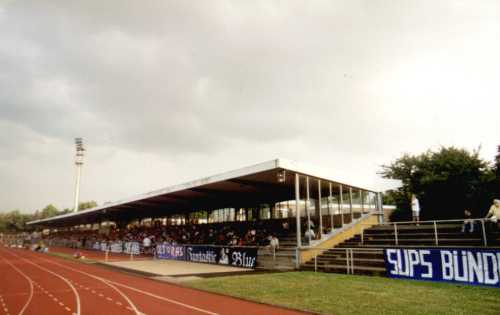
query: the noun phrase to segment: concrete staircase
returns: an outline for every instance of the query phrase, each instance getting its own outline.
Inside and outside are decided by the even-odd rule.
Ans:
[[[258,254],[257,265],[257,269],[264,270],[270,270],[287,271],[295,269],[296,261],[296,234],[294,233],[284,237],[280,238],[280,248],[276,253],[272,253],[269,248],[263,247],[259,248]]]
[[[352,252],[352,274],[385,275],[385,267],[383,253],[384,248],[406,247],[404,248],[433,247],[485,247],[481,226],[477,226],[475,233],[461,233],[461,224],[436,224],[437,236],[437,244],[435,236],[435,229],[433,224],[411,224],[397,226],[397,241],[395,235],[394,225],[378,225],[364,230],[362,234],[358,234],[334,247],[325,251],[301,265],[301,270],[315,270],[325,272],[347,273],[349,269],[347,255]],[[500,247],[500,231],[487,233],[487,247],[492,248]]]

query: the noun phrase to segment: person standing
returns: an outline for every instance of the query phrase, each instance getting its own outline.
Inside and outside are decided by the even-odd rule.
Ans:
[[[412,194],[411,204],[413,221],[418,223],[420,218],[420,206],[419,201],[415,194]]]
[[[468,232],[471,233],[475,232],[474,231],[474,221],[472,218],[472,214],[470,210],[468,209],[467,208],[464,212],[464,219],[461,231],[462,231],[462,233],[466,232],[467,226],[469,226]]]

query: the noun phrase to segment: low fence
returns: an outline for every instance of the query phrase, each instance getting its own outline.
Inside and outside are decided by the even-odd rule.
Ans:
[[[314,266],[314,271],[317,272],[320,266],[318,259],[319,256],[324,255],[330,255],[330,260],[328,265],[320,264],[328,268],[333,268],[340,271],[344,271],[348,274],[354,274],[356,269],[360,267],[364,266],[364,264],[360,264],[358,265],[355,259],[355,255],[357,256],[379,254],[382,259],[383,249],[381,248],[320,248],[316,247],[316,248],[309,249],[315,251],[315,254],[312,259]]]

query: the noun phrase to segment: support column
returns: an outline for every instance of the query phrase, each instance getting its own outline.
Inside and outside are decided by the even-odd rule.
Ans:
[[[323,231],[323,227],[322,208],[322,202],[321,197],[322,199],[321,190],[321,181],[322,180],[318,179],[318,200],[317,205],[318,209],[317,212],[319,215],[319,233],[320,239],[322,239]]]
[[[359,195],[361,207],[361,212],[363,215],[364,211],[364,206],[363,191],[361,188],[359,191]]]
[[[344,216],[343,205],[344,201],[343,196],[343,187],[340,183],[339,188],[340,194],[339,203],[339,207],[341,215],[341,225],[343,228],[344,222]]]
[[[295,173],[295,193],[296,219],[296,231],[297,247],[301,247],[302,246],[301,239],[301,225],[300,204],[300,187],[299,174]]]
[[[353,200],[352,187],[349,187],[349,203],[351,218],[351,224],[354,220],[353,213],[353,206],[352,202]]]
[[[334,218],[332,206],[332,184],[333,183],[329,182],[329,189],[328,206],[328,212],[330,215],[330,223],[331,229],[333,232],[334,226]]]
[[[383,201],[382,194],[383,193],[379,192],[377,194],[377,211],[379,214],[379,223],[384,223],[384,218]]]
[[[310,213],[309,209],[310,199],[309,178],[310,177],[306,176],[306,200],[305,207],[307,218],[307,231],[308,231],[311,229]],[[309,231],[308,233],[308,237],[309,245],[311,242],[311,237],[309,233]]]

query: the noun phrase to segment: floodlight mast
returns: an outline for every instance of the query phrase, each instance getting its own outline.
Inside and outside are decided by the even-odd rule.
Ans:
[[[76,151],[75,166],[76,164],[77,174],[76,178],[75,197],[75,201],[74,212],[77,212],[79,209],[79,197],[80,187],[81,169],[83,165],[84,150],[83,142],[82,138],[75,138]]]

